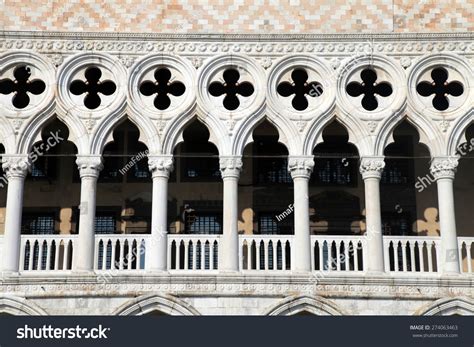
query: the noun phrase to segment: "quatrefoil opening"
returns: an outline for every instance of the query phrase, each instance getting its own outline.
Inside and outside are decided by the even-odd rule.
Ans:
[[[86,69],[85,74],[86,81],[78,80],[74,80],[71,84],[69,88],[72,94],[77,95],[87,94],[84,98],[84,105],[89,109],[95,109],[100,106],[102,101],[99,95],[100,94],[108,96],[113,94],[116,90],[116,84],[112,81],[109,80],[101,81],[102,73],[100,69],[96,67],[90,67]]]
[[[22,65],[15,68],[13,74],[16,80],[6,79],[0,80],[0,93],[6,95],[14,93],[12,100],[13,106],[19,109],[23,109],[29,105],[30,101],[29,93],[36,95],[39,95],[45,91],[46,87],[45,83],[39,79],[34,79],[30,81],[31,71],[29,67],[25,65]]]
[[[444,111],[449,108],[449,102],[448,95],[457,97],[462,95],[464,91],[464,87],[460,82],[456,81],[448,82],[448,71],[443,68],[436,68],[431,71],[432,82],[424,81],[420,82],[417,86],[416,89],[419,94],[424,97],[435,95],[432,101],[432,104],[435,109],[439,111]]]
[[[355,81],[349,83],[346,87],[346,92],[352,97],[358,97],[363,94],[364,95],[362,99],[361,104],[364,109],[368,111],[372,111],[378,108],[377,94],[383,97],[387,97],[391,95],[393,91],[391,85],[387,82],[381,82],[377,83],[377,74],[375,70],[371,68],[367,68],[362,70],[360,76],[362,80],[362,83]]]
[[[150,96],[154,94],[157,94],[154,100],[154,105],[157,109],[162,110],[166,110],[171,104],[171,100],[168,94],[172,95],[176,97],[180,96],[184,94],[186,89],[184,84],[178,81],[170,82],[172,75],[169,69],[165,68],[159,68],[154,72],[155,82],[147,80],[141,83],[139,89],[142,94],[146,96]]]
[[[254,89],[253,85],[249,82],[239,82],[240,74],[237,69],[233,68],[229,68],[223,72],[224,83],[217,81],[211,83],[208,89],[210,94],[215,97],[218,97],[225,94],[223,101],[223,105],[227,110],[232,111],[237,109],[240,105],[240,101],[238,95],[245,97],[249,97],[254,93]]]
[[[320,96],[323,92],[322,86],[319,82],[311,81],[313,82],[308,82],[309,77],[307,73],[304,69],[294,69],[291,76],[293,83],[286,81],[280,83],[277,87],[277,91],[281,96],[286,97],[293,95],[292,104],[293,108],[299,111],[302,111],[308,108],[309,104],[307,99],[307,95],[312,97],[316,97]]]

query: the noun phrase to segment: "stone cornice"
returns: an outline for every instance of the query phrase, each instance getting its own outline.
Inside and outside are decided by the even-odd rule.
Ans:
[[[428,40],[436,42],[443,40],[455,40],[459,39],[474,40],[474,32],[428,32],[406,33],[354,33],[332,34],[242,34],[238,33],[234,34],[195,34],[185,33],[181,34],[169,33],[128,33],[106,32],[87,32],[53,31],[12,31],[0,30],[0,38],[36,38],[85,40],[89,39],[120,40],[134,40],[138,41],[157,40],[197,40],[222,42],[222,40],[239,41],[246,42],[250,40],[261,41],[335,41],[341,40],[350,42],[356,40],[367,40],[367,39],[396,41],[404,40],[411,41]]]

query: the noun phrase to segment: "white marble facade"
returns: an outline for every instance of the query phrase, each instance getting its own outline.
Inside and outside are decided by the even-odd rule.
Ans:
[[[1,277],[0,282],[0,312],[19,314],[145,314],[155,311],[176,315],[218,314],[280,315],[306,312],[317,314],[474,314],[474,273],[461,271],[458,250],[446,261],[443,255],[458,249],[463,242],[471,248],[472,238],[461,240],[457,237],[453,209],[453,184],[457,164],[456,149],[465,139],[465,130],[473,122],[474,78],[474,44],[470,33],[298,35],[177,35],[90,33],[3,32],[0,39],[0,77],[14,81],[16,67],[23,65],[29,68],[29,83],[40,79],[44,85],[28,91],[29,102],[20,108],[14,99],[19,91],[0,93],[0,143],[4,145],[3,166],[9,182],[4,236],[0,236]],[[19,271],[22,252],[20,235],[23,183],[31,161],[29,153],[42,128],[53,117],[58,117],[70,130],[69,140],[78,148],[77,162],[81,179],[81,219],[79,235],[71,239],[74,244],[73,269],[54,271]],[[383,154],[394,128],[405,119],[416,127],[432,158],[431,172],[437,181],[441,235],[437,243],[438,262],[434,273],[423,274],[387,271],[387,256],[381,231],[379,181],[384,165]],[[174,272],[167,268],[166,191],[169,174],[173,167],[172,150],[180,141],[184,126],[196,117],[207,126],[220,155],[220,166],[224,183],[224,232],[220,239],[219,267],[210,273]],[[97,177],[102,165],[101,153],[115,126],[128,117],[140,130],[141,139],[149,149],[149,161],[153,179],[152,233],[147,239],[146,268],[132,273],[122,269],[103,271],[95,266],[95,237],[93,228]],[[314,165],[312,151],[321,138],[323,128],[335,118],[345,126],[361,157],[360,170],[365,185],[367,232],[363,237],[365,268],[357,273],[314,271],[308,222],[308,179]],[[291,269],[280,272],[265,271],[256,273],[242,271],[237,224],[237,189],[243,149],[251,140],[252,131],[265,118],[279,130],[281,141],[289,150],[289,167],[294,183],[295,234],[292,240]],[[280,83],[291,80],[291,72],[297,68],[306,70],[308,81],[317,81],[324,92],[307,99],[308,105],[300,111],[276,89]],[[172,78],[185,86],[184,92],[171,95],[169,106],[156,108],[152,97],[141,94],[139,86],[151,79],[158,68],[167,68]],[[223,96],[213,97],[209,87],[213,82],[222,82],[228,69],[238,70],[241,80],[252,84],[252,94],[239,96],[239,106],[230,110],[223,102]],[[83,81],[86,71],[92,67],[101,71],[101,82],[113,82],[114,87],[100,91],[98,105],[85,105],[83,95],[70,91],[75,80]],[[375,109],[364,107],[362,92],[355,98],[346,91],[350,83],[364,86],[363,70],[375,73],[378,84],[389,83],[391,92],[380,91]],[[433,105],[433,94],[421,95],[416,86],[424,82],[434,85],[432,73],[437,68],[447,75],[446,83],[455,82],[462,85],[462,92],[446,90],[447,105]]]

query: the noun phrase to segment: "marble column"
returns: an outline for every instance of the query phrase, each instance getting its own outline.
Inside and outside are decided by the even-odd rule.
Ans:
[[[309,181],[314,165],[314,161],[313,156],[289,156],[288,161],[288,168],[293,180],[294,188],[294,239],[293,246],[291,250],[291,269],[296,272],[308,272],[312,270],[311,257],[311,244],[309,224],[309,200],[308,187]]]
[[[7,273],[15,273],[19,271],[20,259],[22,213],[23,205],[23,201],[24,181],[30,169],[30,163],[27,156],[4,156],[2,166],[8,181],[7,188],[7,195],[4,238],[2,261],[2,266],[1,271]],[[2,181],[2,186],[5,186],[6,183]]]
[[[168,240],[167,236],[168,232],[167,210],[168,204],[168,182],[170,174],[173,170],[173,159],[172,155],[148,155],[148,163],[151,173],[153,182],[152,195],[152,208],[151,231],[151,237],[146,247],[146,257],[145,266],[147,270],[152,271],[163,272],[168,270],[167,258],[168,246]]]
[[[360,167],[360,172],[364,181],[365,193],[366,230],[367,244],[367,252],[364,253],[367,255],[367,272],[374,273],[381,273],[385,272],[384,259],[384,253],[382,227],[380,197],[380,180],[385,164],[383,157],[362,157]]]
[[[238,208],[238,183],[242,166],[242,160],[240,156],[220,156],[220,169],[223,182],[223,233],[219,249],[219,271],[224,272],[232,272],[239,271],[239,247],[238,224],[239,213]]]
[[[434,157],[431,162],[430,171],[437,183],[438,195],[438,204],[441,242],[441,249],[437,251],[442,253],[438,257],[441,263],[441,270],[443,274],[460,274],[460,262],[456,228],[454,204],[453,184],[458,162],[458,158],[454,157]]]
[[[101,156],[94,155],[88,156],[78,156],[76,162],[78,166],[81,182],[80,210],[79,223],[79,229],[77,243],[77,250],[74,257],[75,263],[72,269],[83,272],[92,272],[94,268],[95,236],[95,222],[96,204],[97,182],[100,172],[103,167]]]

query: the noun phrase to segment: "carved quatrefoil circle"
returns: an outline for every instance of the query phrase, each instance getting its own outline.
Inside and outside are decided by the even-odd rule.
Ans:
[[[273,111],[288,118],[297,120],[302,117],[307,118],[313,117],[317,114],[322,114],[328,111],[335,102],[335,72],[323,61],[310,55],[293,55],[284,58],[277,62],[270,71],[267,85],[268,101]]]
[[[69,112],[77,112],[78,116],[82,117],[108,115],[118,110],[125,101],[125,92],[122,86],[126,78],[126,72],[120,61],[111,56],[101,53],[92,53],[90,52],[77,55],[70,58],[62,65],[58,74],[58,84],[59,98],[63,107]]]
[[[421,59],[416,63],[410,71],[408,81],[410,100],[414,108],[425,115],[429,115],[436,119],[454,117],[459,113],[463,114],[469,109],[469,100],[473,101],[474,93],[470,82],[473,78],[473,74],[472,69],[464,59],[453,54],[432,55]]]
[[[264,88],[266,79],[264,71],[260,64],[253,60],[252,58],[240,55],[223,55],[209,60],[202,66],[198,72],[198,100],[205,110],[225,118],[230,114],[235,118],[243,117],[256,114],[262,111],[265,97]]]
[[[53,86],[55,83],[54,74],[55,76],[54,66],[44,59],[29,52],[21,52],[8,53],[0,56],[0,105],[6,114],[17,117],[26,117],[39,112],[50,104],[54,95],[54,90]]]
[[[392,115],[401,112],[406,99],[407,90],[406,85],[405,72],[398,62],[388,57],[379,55],[367,54],[368,55],[357,56],[349,60],[344,64],[340,66],[338,71],[337,88],[338,102],[344,112],[349,115],[359,117],[366,120],[381,119]]]
[[[195,101],[195,80],[196,70],[189,61],[176,56],[157,54],[152,54],[138,61],[132,66],[128,86],[128,92],[132,101],[131,105],[135,112],[146,113],[153,117],[164,116],[175,117],[191,110]]]

